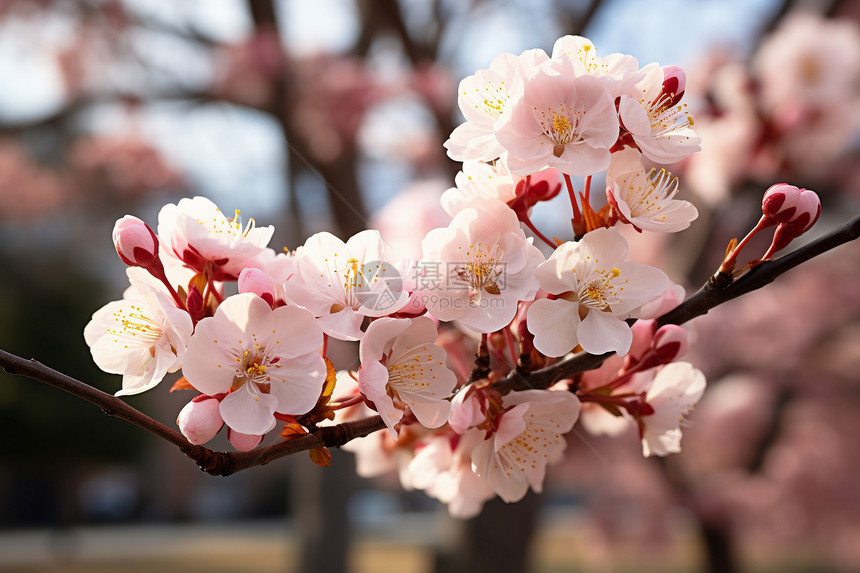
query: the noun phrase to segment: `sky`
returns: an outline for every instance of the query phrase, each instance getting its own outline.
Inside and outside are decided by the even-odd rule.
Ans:
[[[278,128],[266,116],[224,104],[201,106],[194,108],[166,104],[148,107],[140,124],[143,136],[152,140],[213,200],[253,211],[279,210],[285,203],[283,144]],[[744,54],[759,24],[776,8],[777,0],[607,0],[586,33],[602,54],[618,51],[633,54],[642,64],[654,61],[664,64],[688,65],[711,46],[728,46]],[[510,0],[482,3],[467,13],[464,2],[449,1],[445,5],[457,16],[442,40],[442,57],[458,79],[486,66],[501,51],[517,52],[537,46],[549,50],[561,32],[551,13],[549,0]],[[64,103],[63,84],[56,65],[43,50],[32,49],[34,37],[51,47],[71,41],[73,31],[61,11],[49,20],[30,23],[11,17],[0,24],[0,121],[28,121],[48,114]],[[323,51],[344,51],[350,47],[359,33],[353,0],[278,0],[286,47],[297,56]],[[171,24],[191,22],[203,32],[225,42],[239,42],[252,27],[243,0],[125,0],[131,10]],[[139,44],[168,76],[184,78],[189,84],[205,83],[213,72],[201,56],[160,34],[144,34],[131,40]],[[367,198],[372,206],[381,205],[411,175],[399,166],[376,162],[361,174],[370,189],[381,189],[381,195]],[[128,126],[124,112],[106,105],[86,115],[87,128],[97,131],[121,131]],[[402,0],[411,25],[420,25],[420,16],[427,3],[422,0]]]

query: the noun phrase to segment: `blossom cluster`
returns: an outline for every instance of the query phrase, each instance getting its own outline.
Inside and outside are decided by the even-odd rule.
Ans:
[[[548,465],[562,457],[566,435],[579,419],[589,432],[615,434],[628,427],[637,429],[645,456],[680,452],[681,422],[702,395],[705,377],[690,364],[676,361],[688,346],[685,329],[651,321],[683,300],[683,289],[657,268],[630,260],[623,225],[636,232],[673,233],[687,228],[698,214],[689,202],[677,199],[679,180],[663,168],[645,166],[681,161],[700,147],[683,99],[686,76],[678,67],[643,66],[630,55],[598,56],[592,43],[570,35],[557,41],[551,56],[539,50],[503,55],[459,84],[459,104],[465,119],[445,144],[451,158],[463,161],[463,170],[441,200],[451,222],[426,234],[418,261],[401,255],[377,230],[365,230],[344,241],[329,232],[316,233],[294,251],[277,252],[268,246],[275,229],[226,215],[206,198],[183,199],[160,210],[157,231],[130,215],[118,220],[112,236],[131,283],[121,299],[97,311],[83,333],[100,368],[123,376],[120,396],[154,388],[169,372],[183,371],[173,388],[198,392],[178,414],[179,429],[193,445],[207,443],[226,427],[227,438],[237,450],[252,450],[281,422],[284,440],[319,426],[378,414],[388,429],[350,443],[363,476],[397,468],[404,487],[420,489],[448,504],[452,515],[473,516],[495,495],[510,503],[542,488]],[[613,353],[599,369],[558,381],[551,387],[515,391],[500,382],[514,367],[523,375],[574,352]],[[814,222],[801,190],[783,188],[765,202],[765,216],[797,235]],[[555,200],[565,185],[572,213],[571,241],[548,240],[529,218],[536,203]],[[338,372],[327,356],[328,339],[358,342],[359,367]],[[597,211],[591,206],[591,177],[605,172],[606,204]],[[477,347],[477,358],[472,369],[462,357]],[[586,177],[583,190],[575,190],[571,176]],[[318,449],[312,459],[325,466],[326,456]]]

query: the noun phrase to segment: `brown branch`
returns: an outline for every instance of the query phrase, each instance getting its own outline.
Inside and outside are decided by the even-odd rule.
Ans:
[[[339,447],[352,440],[382,429],[386,426],[379,416],[330,426],[312,428],[310,433],[247,452],[222,452],[190,444],[181,434],[137,410],[120,399],[33,360],[27,360],[0,349],[0,365],[7,373],[25,376],[48,384],[85,400],[101,408],[106,414],[123,419],[175,445],[207,473],[224,476],[292,454],[320,447]],[[707,313],[710,309],[768,284],[784,273],[812,258],[860,237],[860,215],[835,230],[776,260],[764,262],[746,275],[725,287],[720,288],[708,283],[675,309],[658,318],[658,324],[680,324]],[[530,373],[524,373],[514,370],[495,385],[500,389],[514,390],[532,388],[546,388],[556,381],[598,367],[611,353],[596,355],[581,353]]]
[[[183,435],[141,412],[119,398],[53,369],[35,360],[27,360],[0,349],[0,365],[7,373],[25,376],[50,385],[83,399],[99,407],[105,414],[125,420],[177,446],[181,452],[196,462],[201,469],[213,475],[227,476],[253,466],[266,464],[275,459],[298,452],[320,447],[339,447],[355,438],[362,437],[385,426],[380,417],[376,416],[343,424],[315,428],[308,434],[247,452],[220,452],[189,443]]]
[[[860,235],[860,215],[838,228],[778,259],[764,262],[739,279],[722,288],[716,286],[709,281],[680,305],[657,319],[658,325],[673,324],[681,324],[705,314],[712,308],[771,283],[779,276],[805,262],[841,245],[857,239]],[[532,388],[547,388],[557,381],[599,367],[613,352],[597,355],[588,354],[583,352],[557,362],[547,367],[527,374],[514,370],[494,386],[501,390],[516,390]]]

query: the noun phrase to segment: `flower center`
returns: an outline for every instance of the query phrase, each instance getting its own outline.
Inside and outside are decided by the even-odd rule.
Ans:
[[[475,306],[480,303],[483,292],[496,295],[500,294],[500,287],[496,281],[504,271],[504,263],[500,261],[502,254],[498,249],[498,245],[494,245],[492,249],[485,249],[482,242],[475,244],[470,244],[465,254],[467,261],[463,263],[463,267],[457,273],[459,278],[467,283],[469,291],[470,305]]]
[[[119,328],[113,329],[109,329],[108,332],[116,337],[115,342],[119,342],[119,338],[123,338],[125,342],[131,342],[135,344],[146,345],[151,345],[156,343],[161,337],[163,333],[161,326],[146,315],[140,306],[131,305],[128,309],[120,309],[114,313],[114,320],[119,326]]]
[[[694,121],[686,112],[687,104],[673,105],[672,95],[661,92],[661,95],[655,100],[646,105],[647,112],[652,130],[652,135],[660,135],[690,126],[694,125]]]
[[[586,315],[588,310],[592,309],[600,311],[611,312],[611,304],[621,301],[619,294],[623,287],[619,288],[612,284],[613,279],[620,277],[621,271],[617,267],[613,267],[609,271],[603,270],[596,271],[597,277],[590,281],[585,282],[579,289],[577,293],[577,297],[581,306],[581,311],[585,311]]]

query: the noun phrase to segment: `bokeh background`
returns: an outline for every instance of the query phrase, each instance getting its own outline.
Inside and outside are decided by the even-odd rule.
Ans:
[[[0,349],[37,360],[112,393],[121,383],[93,365],[81,332],[93,312],[125,289],[125,274],[109,240],[113,222],[129,212],[155,225],[161,205],[199,194],[277,228],[271,246],[296,248],[312,233],[328,229],[344,238],[364,228],[380,228],[389,241],[414,246],[428,229],[447,224],[437,202],[460,166],[446,158],[441,144],[461,118],[456,107],[456,83],[501,53],[544,48],[566,33],[588,35],[600,53],[631,52],[641,63],[681,64],[688,72],[687,100],[703,140],[703,152],[671,170],[681,177],[682,196],[699,206],[700,220],[671,239],[635,241],[633,258],[666,268],[674,280],[693,288],[715,270],[730,237],[741,236],[758,220],[760,195],[769,184],[783,180],[818,191],[825,210],[813,236],[860,212],[860,2],[853,0],[313,0],[0,0]],[[331,468],[322,471],[301,455],[225,478],[207,477],[170,445],[53,388],[0,372],[0,571],[222,571],[383,572],[576,571],[849,572],[860,570],[860,256],[850,244],[787,275],[769,288],[722,307],[692,325],[696,342],[688,359],[707,374],[710,386],[685,431],[683,453],[665,460],[643,459],[635,434],[611,440],[573,432],[564,463],[551,470],[546,493],[513,506],[492,502],[477,519],[459,523],[421,493],[401,492],[395,478],[370,482],[355,477],[352,456],[337,451]],[[169,382],[128,402],[169,425],[189,397],[168,393]],[[569,214],[557,205],[539,205],[533,220],[547,234],[567,235]]]

